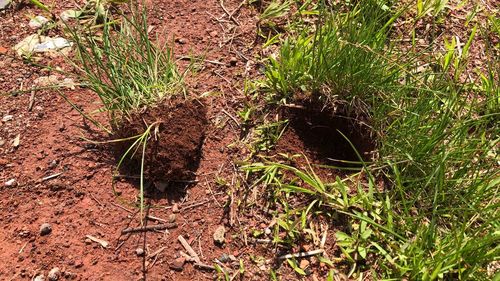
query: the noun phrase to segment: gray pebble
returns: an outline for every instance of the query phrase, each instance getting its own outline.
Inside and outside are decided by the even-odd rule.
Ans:
[[[144,255],[145,252],[144,251],[142,248],[137,248],[135,251],[136,255],[140,257]]]
[[[51,225],[48,223],[43,223],[40,228],[40,235],[42,236],[50,234],[52,231]]]

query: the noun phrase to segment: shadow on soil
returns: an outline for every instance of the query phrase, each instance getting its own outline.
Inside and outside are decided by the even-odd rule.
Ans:
[[[376,146],[376,142],[369,127],[367,118],[362,115],[358,116],[349,113],[347,108],[341,107],[334,109],[325,107],[317,102],[312,102],[308,101],[303,103],[296,107],[284,108],[282,112],[283,117],[289,120],[289,127],[282,137],[278,142],[277,148],[291,153],[303,154],[313,163],[342,167],[361,167],[360,155],[363,161],[370,161],[372,152]]]
[[[115,133],[110,137],[103,137],[101,133],[94,130],[87,124],[82,127],[90,138],[94,140],[105,141],[124,139],[143,134],[151,124],[155,124],[152,129],[145,149],[144,166],[144,174],[145,196],[151,199],[166,199],[170,201],[177,201],[185,195],[187,189],[196,183],[196,172],[199,166],[202,155],[202,148],[208,123],[205,105],[196,100],[184,100],[178,99],[168,101],[155,107],[151,107],[139,112],[134,113],[131,117],[123,121],[121,126],[114,129]],[[116,179],[125,181],[140,189],[141,162],[143,145],[138,145],[129,151],[128,155],[124,159],[119,168],[120,176]],[[109,155],[106,162],[116,167],[124,155],[134,143],[135,139],[131,140],[109,143],[102,147],[102,152]]]

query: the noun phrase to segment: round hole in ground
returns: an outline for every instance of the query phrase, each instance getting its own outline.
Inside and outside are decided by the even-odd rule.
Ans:
[[[293,154],[303,154],[313,163],[344,167],[362,166],[358,154],[359,154],[364,161],[370,161],[372,157],[372,153],[376,145],[376,141],[369,126],[369,120],[362,115],[349,114],[347,108],[339,106],[334,109],[310,102],[304,102],[300,106],[286,107],[282,112],[283,117],[289,120],[289,126],[278,142],[277,147],[278,151]]]

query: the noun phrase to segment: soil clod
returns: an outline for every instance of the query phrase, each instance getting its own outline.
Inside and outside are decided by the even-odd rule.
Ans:
[[[221,245],[225,243],[225,227],[221,225],[222,226],[217,227],[213,235],[214,242],[217,244]]]
[[[305,269],[309,266],[310,262],[306,259],[302,259],[300,262],[299,266],[301,269]]]
[[[185,263],[186,262],[186,258],[182,257],[180,257],[176,259],[171,263],[170,263],[169,267],[174,270],[178,271],[182,271]]]
[[[146,144],[144,176],[150,181],[155,182],[188,181],[194,179],[201,157],[201,148],[204,140],[207,124],[206,109],[200,102],[196,101],[173,100],[132,115],[129,119],[124,120],[114,137],[116,139],[123,139],[143,134],[151,124],[154,127]],[[125,163],[122,168],[133,174],[138,174],[141,166],[142,154],[138,152],[133,155],[131,160]],[[117,142],[117,158],[121,158],[133,143],[133,141]]]
[[[177,203],[173,204],[172,208],[172,212],[175,213],[179,213],[180,209],[179,211],[179,207]]]
[[[233,262],[237,261],[236,257],[234,255],[230,255],[225,253],[223,253],[219,259],[220,262],[224,263]]]
[[[231,57],[229,63],[230,61],[230,65],[232,66],[236,66],[238,61],[239,60],[235,57]]]
[[[175,214],[171,214],[168,219],[169,223],[174,223],[176,220],[176,215]]]

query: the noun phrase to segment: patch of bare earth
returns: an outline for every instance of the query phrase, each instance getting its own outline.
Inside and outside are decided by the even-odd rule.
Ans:
[[[201,262],[210,265],[224,254],[243,257],[246,250],[242,245],[231,243],[239,229],[229,220],[226,205],[230,200],[225,188],[214,184],[217,178],[232,178],[235,173],[233,159],[241,156],[232,144],[238,142],[238,124],[233,119],[240,103],[244,78],[257,72],[252,61],[255,35],[255,11],[237,1],[224,1],[224,9],[217,0],[205,1],[150,1],[150,23],[153,32],[165,33],[175,44],[176,57],[187,64],[186,57],[197,57],[197,74],[188,78],[188,90],[192,96],[206,96],[202,106],[208,121],[201,130],[205,131],[198,165],[189,181],[168,185],[165,192],[152,195],[145,200],[152,206],[146,210],[153,219],[147,222],[148,226],[163,224],[176,225],[167,229],[122,235],[122,230],[141,226],[137,205],[138,180],[122,178],[112,182],[116,161],[110,146],[93,144],[82,140],[80,136],[97,137],[102,134],[86,121],[54,91],[46,90],[8,95],[14,91],[32,88],[35,78],[51,75],[62,75],[32,66],[16,58],[11,48],[25,37],[35,32],[27,27],[29,16],[40,14],[40,10],[28,5],[22,5],[0,12],[0,88],[1,92],[0,117],[10,116],[0,123],[0,220],[2,224],[0,231],[0,280],[29,280],[41,274],[47,275],[52,268],[58,267],[62,274],[60,279],[87,280],[139,280],[145,277],[149,280],[200,280],[213,279],[214,270],[196,268],[188,262],[179,268],[180,252],[188,253],[178,240],[181,235],[198,254]],[[99,103],[91,91],[78,88],[63,91],[73,102],[88,112],[98,109]],[[41,56],[39,63],[72,71],[63,58]],[[226,226],[225,245],[216,245],[213,236],[215,228]],[[49,235],[40,235],[40,228],[43,223],[50,223],[52,230]],[[70,2],[57,3],[56,13],[73,6]],[[109,242],[106,249],[88,236]],[[97,116],[99,121],[106,122],[105,116]],[[18,136],[19,144],[14,147],[13,142]],[[59,34],[54,29],[49,35]],[[225,266],[232,268],[230,260]]]

